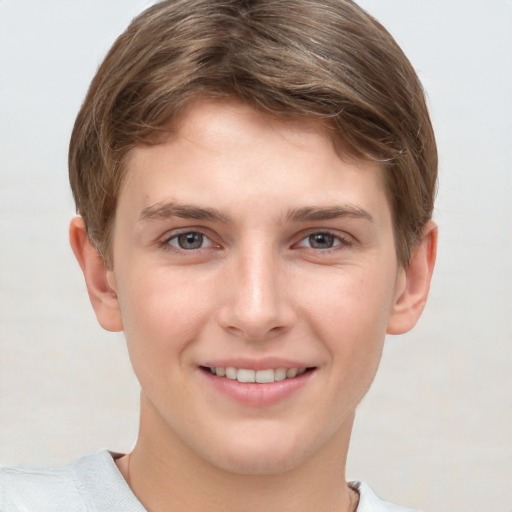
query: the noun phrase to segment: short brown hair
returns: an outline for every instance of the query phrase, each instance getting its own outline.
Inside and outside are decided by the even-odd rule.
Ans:
[[[350,0],[167,0],[152,6],[135,19],[112,47],[95,76],[76,120],[70,143],[69,160],[70,181],[78,211],[84,219],[90,238],[102,254],[107,264],[112,265],[110,242],[118,195],[123,178],[126,155],[136,145],[160,142],[180,112],[195,99],[206,96],[236,98],[274,116],[322,119],[334,130],[346,151],[353,156],[380,162],[385,166],[388,192],[392,206],[397,255],[401,264],[407,265],[410,249],[422,238],[422,230],[432,214],[437,178],[437,154],[435,141],[422,87],[412,66],[392,37],[376,20]]]

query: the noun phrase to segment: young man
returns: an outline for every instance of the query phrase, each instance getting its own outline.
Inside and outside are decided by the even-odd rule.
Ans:
[[[97,319],[106,330],[124,331],[133,366],[142,388],[139,438],[131,454],[114,455],[104,451],[83,458],[67,468],[40,472],[5,468],[0,474],[0,511],[24,510],[57,511],[85,510],[162,511],[407,511],[379,500],[364,483],[345,481],[345,464],[355,409],[375,377],[386,333],[399,334],[411,330],[424,308],[435,258],[436,228],[431,219],[437,172],[436,148],[422,89],[409,62],[388,33],[376,21],[349,0],[173,0],[157,4],[138,17],[114,45],[96,75],[75,124],[70,147],[70,180],[80,216],[71,221],[70,242],[82,269]]]

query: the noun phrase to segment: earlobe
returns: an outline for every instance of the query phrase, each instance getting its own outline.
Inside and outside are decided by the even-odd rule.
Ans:
[[[90,300],[99,322],[102,327],[109,331],[123,331],[123,325],[121,317],[113,272],[106,268],[103,258],[91,242],[87,234],[84,222],[81,217],[74,217],[70,224],[69,233],[70,245],[83,272]]]
[[[393,305],[387,327],[387,334],[403,334],[412,329],[419,319],[425,306],[427,299],[436,258],[438,230],[436,224],[430,220],[425,227],[422,242],[413,248],[408,266],[403,271],[405,275],[405,282]]]

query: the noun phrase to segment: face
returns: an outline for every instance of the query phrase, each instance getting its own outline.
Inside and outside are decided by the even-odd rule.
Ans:
[[[117,295],[131,360],[142,387],[142,429],[159,436],[158,443],[172,440],[214,466],[245,474],[283,471],[304,463],[323,450],[338,450],[349,435],[354,409],[369,387],[379,364],[385,332],[405,283],[405,271],[397,264],[390,207],[386,197],[381,169],[372,164],[341,158],[323,127],[316,123],[276,121],[238,102],[201,102],[192,105],[167,143],[132,150],[117,209],[113,243],[113,269],[107,276]]]

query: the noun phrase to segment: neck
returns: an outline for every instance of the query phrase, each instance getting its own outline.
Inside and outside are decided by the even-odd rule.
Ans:
[[[146,421],[142,410],[139,438],[133,451],[117,462],[119,469],[134,493],[149,512],[159,512],[167,510],[186,510],[190,512],[239,512],[260,512],[264,510],[286,512],[309,512],[316,509],[325,512],[347,512],[356,510],[358,496],[345,483],[345,465],[351,426],[354,418],[350,418],[348,432],[339,432],[311,457],[291,469],[271,474],[241,474],[222,469],[201,458],[188,446],[175,436],[171,435],[165,425]]]

